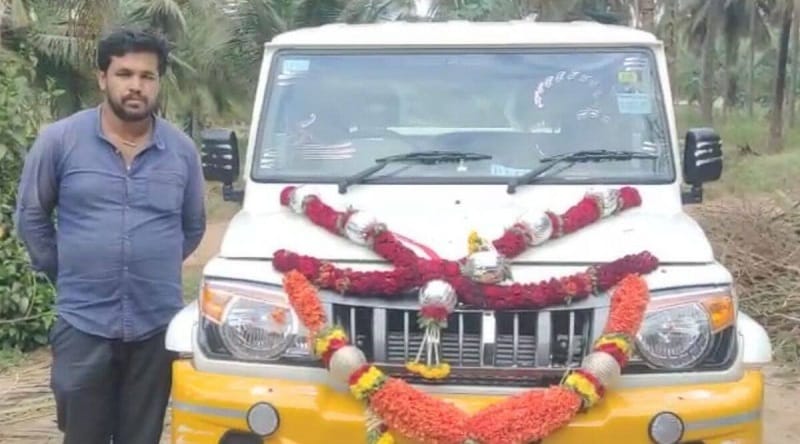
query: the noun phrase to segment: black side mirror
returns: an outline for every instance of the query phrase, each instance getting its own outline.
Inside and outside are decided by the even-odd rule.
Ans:
[[[202,140],[201,157],[204,176],[206,180],[219,182],[223,183],[223,200],[240,201],[243,196],[241,192],[233,190],[233,183],[238,177],[240,173],[240,164],[238,142],[235,132],[228,129],[209,129],[202,132],[201,136]]]
[[[721,177],[723,164],[722,153],[722,144],[720,136],[711,128],[697,128],[687,131],[683,156],[683,173],[685,182],[691,186],[691,190],[684,197],[684,203],[698,203],[702,201],[702,183],[716,181]]]

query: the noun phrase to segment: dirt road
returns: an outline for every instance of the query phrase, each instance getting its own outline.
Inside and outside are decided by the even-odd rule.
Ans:
[[[54,423],[54,410],[48,385],[49,379],[49,356],[45,350],[30,355],[24,363],[0,375],[0,444],[53,444],[60,443],[59,434]],[[769,368],[765,398],[766,408],[764,413],[765,427],[765,444],[792,444],[800,442],[800,421],[797,413],[800,409],[800,373],[781,371],[776,368]],[[226,223],[211,221],[201,245],[198,249],[186,262],[186,268],[196,270],[218,251]],[[163,443],[167,442],[168,425]]]

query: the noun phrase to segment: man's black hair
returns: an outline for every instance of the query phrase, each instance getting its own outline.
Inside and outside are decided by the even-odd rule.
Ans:
[[[103,72],[107,71],[113,56],[121,57],[129,53],[148,52],[157,55],[158,59],[158,69],[159,75],[164,75],[167,67],[167,60],[169,49],[166,41],[157,34],[135,29],[122,28],[115,30],[107,35],[98,43],[97,52],[97,66]]]

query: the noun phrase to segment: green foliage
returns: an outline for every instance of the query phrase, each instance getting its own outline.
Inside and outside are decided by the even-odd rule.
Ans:
[[[16,187],[26,151],[35,137],[41,124],[50,120],[50,101],[61,93],[49,87],[43,91],[33,87],[30,82],[33,66],[37,60],[0,55],[0,65],[4,66],[0,73],[0,349],[14,349],[25,351],[47,343],[47,333],[54,317],[53,313],[54,291],[50,284],[31,271],[27,253],[13,232],[13,212],[15,205]]]

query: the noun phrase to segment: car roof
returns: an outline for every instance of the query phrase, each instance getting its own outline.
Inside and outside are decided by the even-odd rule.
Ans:
[[[490,22],[449,21],[441,22],[411,22],[397,21],[368,24],[347,24],[341,23],[296,29],[275,36],[268,46],[310,46],[315,47],[346,46],[359,47],[382,46],[426,46],[431,47],[452,46],[549,46],[658,46],[662,43],[651,33],[631,27],[586,21],[560,22],[537,22],[529,20]]]

